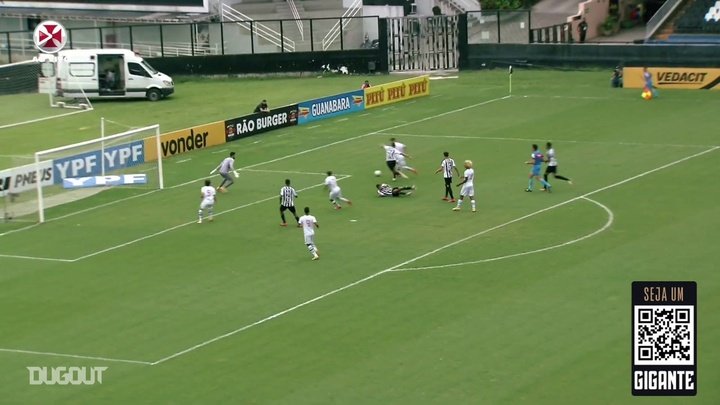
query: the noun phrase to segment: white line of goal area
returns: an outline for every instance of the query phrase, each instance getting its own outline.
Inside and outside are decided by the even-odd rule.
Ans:
[[[399,137],[420,138],[451,139],[479,140],[521,142],[533,142],[538,143],[542,140],[529,138],[503,137],[480,136],[464,135],[439,135],[423,134],[388,132],[383,132],[375,135],[387,135]],[[580,144],[612,145],[627,146],[647,146],[689,148],[710,148],[719,145],[683,144],[651,143],[631,142],[616,141],[618,142],[606,141],[567,140],[561,139],[550,139],[553,143]]]
[[[0,130],[3,129],[15,127],[44,121],[59,118],[91,111],[93,111],[92,107],[87,109],[84,109],[50,116],[29,120],[24,121],[10,124],[1,125]]]
[[[252,169],[261,166],[278,162],[284,160],[303,155],[327,148],[367,137],[381,133],[385,131],[390,131],[413,124],[428,121],[459,112],[482,106],[510,98],[510,96],[504,96],[487,100],[449,111],[422,118],[412,122],[402,123],[378,130],[347,138],[311,148],[272,159],[238,168],[240,171]],[[57,221],[92,211],[156,193],[163,190],[157,189],[129,197],[123,198],[54,218],[48,219],[45,223]],[[165,189],[172,189],[179,188],[198,183],[208,176],[204,176],[189,181],[168,187]],[[28,226],[0,233],[0,237],[28,230],[38,226],[38,224],[34,224]]]
[[[581,199],[586,199],[591,196],[599,193],[625,184],[692,159],[696,158],[720,149],[720,147],[716,146],[694,154],[687,156],[666,164],[584,194],[553,205],[506,222],[449,243],[388,268],[382,270],[346,285],[335,289],[259,320],[172,354],[151,363],[154,366],[189,353],[267,322],[326,298],[376,278],[384,274],[394,272],[404,268],[408,265],[457,245],[468,241],[493,230],[497,230],[540,214],[566,205]]]

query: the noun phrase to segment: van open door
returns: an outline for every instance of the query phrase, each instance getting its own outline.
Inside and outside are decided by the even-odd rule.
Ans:
[[[124,96],[126,93],[126,77],[124,56],[120,54],[101,54],[97,56],[98,60],[98,72],[99,96]]]

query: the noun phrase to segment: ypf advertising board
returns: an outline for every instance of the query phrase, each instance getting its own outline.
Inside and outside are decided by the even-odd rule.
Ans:
[[[649,67],[647,71],[651,73],[654,86],[660,89],[691,89],[720,90],[720,68],[680,68],[658,67]],[[623,68],[623,86],[627,88],[636,88],[640,89],[644,87],[645,83],[643,75],[643,69],[638,67]]]
[[[298,125],[302,125],[314,121],[335,117],[346,114],[364,110],[364,90],[358,90],[351,92],[345,93],[302,102],[298,104]]]
[[[428,95],[430,94],[430,81],[428,75],[382,84],[364,89],[365,99],[365,108],[373,108]]]

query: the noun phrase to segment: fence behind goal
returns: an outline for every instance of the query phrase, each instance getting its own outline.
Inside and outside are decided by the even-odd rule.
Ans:
[[[71,215],[96,208],[109,202],[163,188],[162,155],[157,153],[146,154],[147,145],[154,143],[152,150],[159,150],[160,130],[157,124],[79,143],[37,152],[33,163],[14,168],[4,173],[12,175],[10,186],[2,195],[5,222],[42,222]],[[25,178],[29,181],[16,181]]]

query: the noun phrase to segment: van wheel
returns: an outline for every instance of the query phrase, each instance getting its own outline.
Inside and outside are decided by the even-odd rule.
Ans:
[[[162,96],[160,91],[157,89],[149,89],[146,94],[146,98],[150,101],[156,101],[160,100]]]

